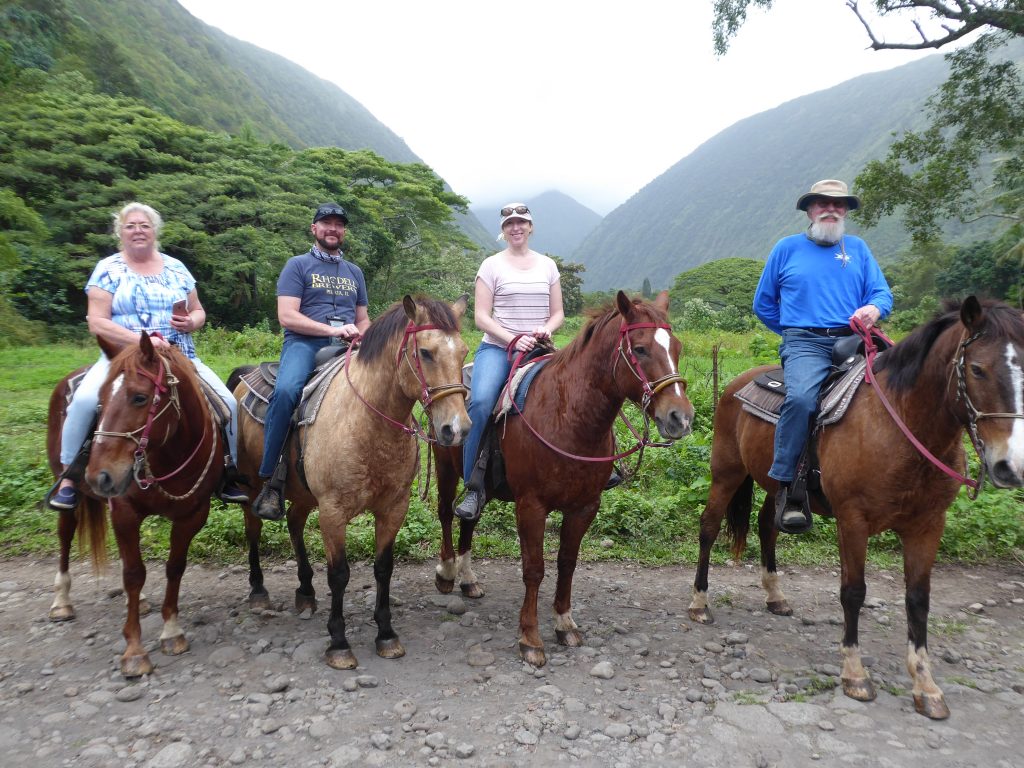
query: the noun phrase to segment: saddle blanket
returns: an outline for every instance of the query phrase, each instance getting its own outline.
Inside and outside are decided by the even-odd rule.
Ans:
[[[527,363],[516,370],[510,382],[504,389],[495,407],[493,413],[496,420],[505,417],[514,407],[521,411],[525,406],[525,401],[529,387],[537,373],[549,362],[550,358],[542,358]]]
[[[766,373],[767,383],[759,383],[757,379],[749,382],[733,396],[742,401],[744,410],[772,424],[777,424],[785,395],[782,369],[778,368]],[[820,406],[816,421],[817,426],[833,424],[843,417],[857,389],[863,380],[866,372],[866,361],[862,358],[855,363],[841,376],[823,389]]]
[[[298,409],[298,426],[308,426],[315,421],[329,384],[344,366],[345,356],[339,356],[333,358],[315,370],[303,389]],[[273,393],[277,367],[277,363],[262,363],[253,370],[241,377],[248,391],[242,398],[241,405],[254,420],[263,426],[270,397]]]

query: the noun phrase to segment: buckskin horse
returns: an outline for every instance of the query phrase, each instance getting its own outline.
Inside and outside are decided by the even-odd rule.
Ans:
[[[820,432],[818,450],[821,489],[836,520],[841,563],[840,601],[844,612],[841,683],[845,695],[864,702],[875,699],[875,686],[862,663],[858,643],[858,616],[867,594],[864,574],[868,537],[891,529],[903,544],[908,643],[906,665],[912,679],[915,710],[932,719],[944,719],[950,714],[941,690],[934,681],[927,646],[930,576],[944,527],[946,511],[963,483],[977,488],[986,473],[994,486],[1007,488],[1024,486],[1024,318],[1020,311],[997,302],[980,302],[973,296],[920,327],[874,361],[875,386],[861,385],[842,420]],[[724,391],[715,416],[711,464],[712,484],[700,528],[700,556],[688,615],[696,622],[712,623],[707,594],[710,551],[725,517],[734,557],[742,556],[749,526],[753,481],[768,492],[758,518],[763,583],[770,612],[790,616],[792,611],[780,587],[776,571],[773,497],[778,483],[766,476],[772,461],[774,426],[743,410],[734,393],[769,367],[760,367],[738,376]],[[967,430],[983,466],[978,482],[967,479],[951,468],[967,466],[962,437]],[[811,507],[820,514],[826,510],[817,499]],[[911,435],[934,461],[911,443]],[[888,412],[882,398],[890,401],[893,415]]]
[[[147,575],[140,551],[140,524],[145,517],[158,514],[171,520],[170,550],[166,564],[167,585],[162,610],[161,650],[167,655],[181,655],[190,647],[178,620],[178,596],[190,543],[207,519],[211,496],[220,482],[221,462],[226,449],[191,362],[174,347],[158,352],[145,332],[137,343],[120,350],[101,338],[98,343],[112,363],[99,395],[100,416],[84,478],[92,494],[81,494],[78,510],[59,517],[60,563],[56,584],[57,595],[49,616],[56,621],[75,617],[69,598],[68,554],[78,521],[89,535],[93,560],[97,566],[105,557],[103,504],[96,497],[107,499],[122,564],[122,576],[128,607],[123,632],[127,644],[120,664],[123,677],[133,678],[150,673],[154,667],[142,643],[140,620],[140,596]],[[59,444],[65,380],[60,383],[51,399],[47,441],[51,468],[59,472]]]
[[[319,523],[326,553],[332,601],[328,627],[331,640],[325,656],[327,664],[336,669],[354,669],[358,664],[346,638],[342,603],[350,575],[346,552],[346,529],[348,522],[368,509],[374,514],[376,551],[374,569],[377,590],[374,615],[378,630],[375,643],[378,656],[397,659],[406,653],[391,624],[390,591],[395,537],[407,514],[412,482],[418,463],[417,430],[409,425],[414,405],[419,400],[427,413],[438,444],[459,446],[470,425],[460,371],[468,351],[458,327],[466,308],[465,296],[451,305],[431,299],[405,297],[371,324],[357,349],[328,386],[315,421],[294,434],[285,496],[290,502],[286,521],[298,563],[297,611],[316,610],[316,598],[303,533],[310,510],[319,506]],[[239,469],[255,481],[263,447],[263,427],[241,408],[239,415]],[[263,583],[258,550],[262,521],[251,513],[251,505],[244,505],[250,564],[250,605],[265,605],[269,599]],[[302,442],[305,486],[295,470],[296,442]],[[250,493],[254,500],[263,483],[256,482]],[[238,385],[235,396],[242,397],[244,385]]]
[[[631,300],[620,290],[613,305],[595,313],[572,342],[554,355],[532,382],[524,409],[498,425],[509,493],[497,497],[514,503],[521,549],[525,595],[520,615],[519,648],[522,659],[537,668],[547,663],[537,620],[537,596],[544,573],[543,540],[546,518],[554,508],[562,511],[554,609],[557,641],[566,646],[580,646],[583,639],[571,613],[571,588],[581,540],[599,510],[601,493],[609,477],[614,450],[612,426],[626,399],[641,405],[646,418],[652,416],[663,439],[680,439],[691,432],[694,410],[685,393],[686,383],[676,370],[681,344],[672,334],[668,319],[668,292],[662,292],[653,303]],[[483,595],[469,562],[474,522],[460,521],[459,556],[455,555],[451,540],[454,496],[462,467],[462,451],[435,446],[442,541],[436,584],[441,593],[451,591],[456,576],[461,577],[463,593],[472,598]]]

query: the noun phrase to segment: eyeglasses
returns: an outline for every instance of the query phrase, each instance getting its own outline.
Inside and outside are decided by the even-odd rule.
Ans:
[[[153,226],[148,223],[129,223],[122,226],[122,230],[131,232],[138,231],[146,232],[152,230]]]
[[[503,207],[499,213],[501,217],[507,217],[516,214],[522,215],[530,213],[529,208],[523,204],[518,206]]]

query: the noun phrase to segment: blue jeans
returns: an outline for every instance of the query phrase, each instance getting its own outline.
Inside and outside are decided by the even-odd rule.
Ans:
[[[504,347],[486,343],[481,343],[474,356],[470,401],[467,409],[472,423],[469,434],[463,443],[464,481],[468,481],[472,470],[483,433],[491,419],[491,415],[510,372],[511,366]]]
[[[99,392],[109,371],[110,361],[103,353],[86,374],[68,407],[65,421],[62,430],[60,458],[62,465],[68,465],[73,461],[86,438],[99,402]],[[193,358],[192,361],[198,375],[214,389],[229,408],[231,419],[227,429],[230,455],[233,463],[237,463],[237,401],[215,372],[197,358]]]
[[[276,468],[288,430],[291,418],[300,398],[303,387],[313,370],[315,354],[330,342],[330,337],[289,336],[284,342],[274,391],[270,399],[265,419],[263,456],[258,473],[261,478],[269,478]]]
[[[837,338],[817,335],[797,328],[788,328],[783,330],[783,339],[780,352],[785,375],[786,395],[776,429],[774,443],[774,460],[768,475],[782,482],[791,482],[794,478],[796,466],[809,432],[809,419],[815,411],[820,388],[831,368],[832,350]]]

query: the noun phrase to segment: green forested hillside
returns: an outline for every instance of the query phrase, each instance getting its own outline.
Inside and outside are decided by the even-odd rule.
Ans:
[[[10,59],[18,67],[31,67],[54,73],[80,71],[99,93],[134,97],[158,111],[193,126],[285,144],[295,149],[314,146],[335,146],[351,150],[370,149],[386,159],[398,162],[421,162],[402,140],[343,90],[281,57],[227,35],[193,17],[174,0],[0,0],[0,44],[8,42]],[[487,236],[475,218],[458,214],[463,230],[479,243]]]
[[[794,208],[797,197],[819,178],[841,178],[851,182],[869,160],[882,158],[895,132],[921,125],[925,100],[946,77],[947,67],[939,54],[889,71],[862,76],[825,91],[805,96],[740,122],[721,132],[645,187],[626,203],[610,213],[571,258],[586,265],[585,289],[638,288],[647,276],[655,289],[671,286],[674,275],[709,261],[729,257],[764,259],[776,239],[804,228],[806,217]],[[866,235],[879,260],[887,262],[909,244],[909,238],[895,220],[885,220]],[[986,236],[994,226],[989,220],[953,233],[969,240]],[[852,217],[850,231],[858,231]]]

